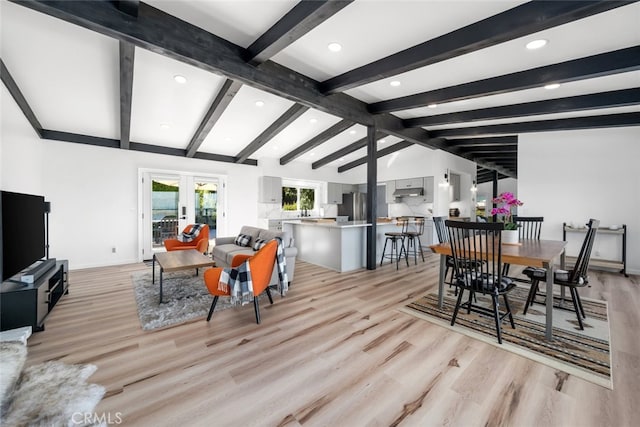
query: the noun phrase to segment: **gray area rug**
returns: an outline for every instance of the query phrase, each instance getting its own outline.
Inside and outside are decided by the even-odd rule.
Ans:
[[[159,274],[156,270],[156,282],[152,285],[152,275],[150,270],[145,272],[135,272],[131,274],[140,322],[143,330],[150,330],[179,324],[201,318],[205,318],[213,301],[213,297],[208,291],[204,282],[202,268],[196,277],[195,269],[163,274],[163,303],[159,304]],[[215,313],[236,306],[231,304],[229,297],[220,297],[216,306]],[[264,304],[262,295],[259,300]]]

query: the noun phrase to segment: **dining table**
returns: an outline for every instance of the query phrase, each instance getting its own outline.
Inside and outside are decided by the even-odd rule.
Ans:
[[[565,247],[568,242],[556,240],[521,239],[515,244],[502,243],[501,248],[502,263],[543,268],[546,269],[546,295],[553,295],[554,272],[555,264],[559,259],[561,268],[565,267]],[[453,256],[449,241],[429,246],[433,253],[441,255],[438,290],[438,306],[442,309],[444,298],[444,287],[447,256]],[[553,340],[553,315],[553,298],[546,298],[546,313],[545,336],[547,340]]]

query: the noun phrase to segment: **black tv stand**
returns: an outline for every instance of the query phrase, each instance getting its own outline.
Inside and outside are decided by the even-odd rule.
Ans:
[[[35,333],[44,330],[44,322],[47,316],[62,296],[68,293],[68,261],[52,259],[42,265],[51,265],[49,269],[40,266],[37,275],[34,271],[34,283],[25,283],[14,279],[2,282],[0,289],[0,330],[8,330],[30,325]]]

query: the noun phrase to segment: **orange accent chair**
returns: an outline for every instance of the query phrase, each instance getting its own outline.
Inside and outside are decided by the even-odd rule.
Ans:
[[[266,292],[271,304],[274,304],[269,287],[275,262],[278,242],[273,239],[253,255],[243,254],[239,254],[234,256],[231,267],[233,268],[237,267],[248,260],[250,268],[254,297],[253,301],[256,319],[256,323],[260,324],[260,316],[258,298],[261,293]],[[214,299],[208,314],[207,323],[211,318],[218,300],[220,296],[230,296],[230,290],[223,291],[218,288],[220,275],[223,269],[218,267],[206,270],[204,274],[204,280],[210,294],[214,296]]]
[[[201,253],[206,253],[208,249],[209,243],[209,226],[205,225],[200,231],[198,235],[193,241],[189,242],[182,242],[176,239],[168,239],[164,240],[164,245],[167,251],[183,250],[194,249]],[[189,232],[193,226],[193,224],[189,224],[182,232]]]

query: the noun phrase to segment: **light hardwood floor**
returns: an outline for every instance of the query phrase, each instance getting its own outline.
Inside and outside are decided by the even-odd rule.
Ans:
[[[93,363],[99,368],[89,381],[104,385],[108,391],[95,412],[121,418],[125,425],[160,426],[286,426],[437,425],[468,426],[633,426],[640,420],[640,277],[592,271],[591,287],[580,291],[583,296],[609,300],[613,349],[614,390],[612,391],[397,311],[402,305],[437,287],[438,257],[430,254],[425,262],[396,270],[394,266],[341,274],[301,262],[297,263],[295,281],[286,298],[275,297],[274,306],[262,306],[262,325],[256,325],[252,306],[216,312],[210,324],[203,319],[157,331],[141,331],[129,273],[151,267],[141,264],[71,271],[69,292],[47,318],[46,330],[29,338],[29,364],[56,359],[71,363]]]

